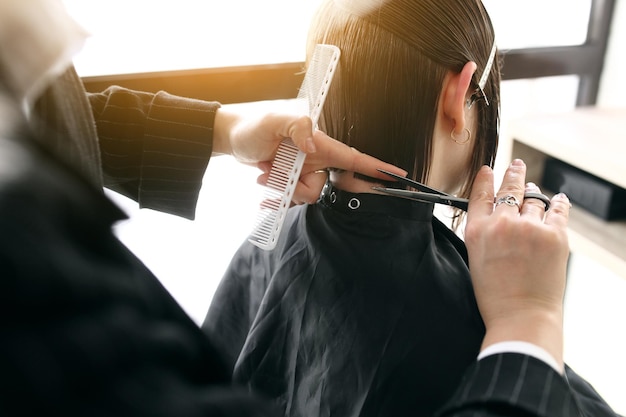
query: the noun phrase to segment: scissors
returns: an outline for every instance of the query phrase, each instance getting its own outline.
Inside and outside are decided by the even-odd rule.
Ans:
[[[374,190],[382,192],[391,195],[418,201],[428,202],[447,205],[466,211],[468,210],[469,200],[451,195],[435,189],[421,183],[385,170],[379,169],[377,170],[397,180],[401,183],[420,191],[414,191],[399,189],[380,187],[373,187]],[[550,200],[546,195],[539,193],[524,193],[524,199],[532,198],[540,200],[544,203],[546,212],[550,207]]]

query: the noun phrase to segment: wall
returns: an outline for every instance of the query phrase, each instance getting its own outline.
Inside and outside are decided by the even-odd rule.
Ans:
[[[622,0],[616,0],[616,8],[614,13],[609,44],[605,61],[605,67],[603,72],[598,100],[598,105],[603,106],[617,106],[622,107],[626,106],[626,81],[624,77],[624,69],[626,66],[626,53],[624,47],[626,43],[626,1]]]
[[[620,277],[582,255],[573,255],[571,259],[565,307],[565,359],[576,371],[587,379],[618,413],[626,414],[626,385],[623,376],[626,371],[626,334],[623,329],[626,322],[626,280]],[[604,107],[626,107],[626,81],[623,74],[626,63],[626,54],[623,46],[626,42],[626,1],[616,0],[616,6],[597,105]]]

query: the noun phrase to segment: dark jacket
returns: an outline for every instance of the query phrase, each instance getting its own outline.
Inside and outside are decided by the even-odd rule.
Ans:
[[[229,373],[217,358],[214,348],[195,323],[189,318],[150,272],[113,234],[111,226],[125,215],[95,187],[23,134],[15,138],[1,137],[0,142],[0,270],[0,416],[34,416],[51,415],[74,416],[228,416],[269,415],[270,406],[244,390],[231,386]]]

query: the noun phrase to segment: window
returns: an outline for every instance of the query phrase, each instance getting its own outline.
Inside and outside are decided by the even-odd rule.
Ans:
[[[498,38],[498,46],[502,49],[514,49],[540,47],[582,45],[586,42],[592,0],[552,0],[548,1],[536,0],[528,0],[521,2],[494,0],[482,0],[490,15]],[[558,26],[555,28],[555,22],[558,18]]]
[[[218,1],[196,0],[155,1],[151,0],[63,0],[73,17],[92,34],[85,47],[75,62],[79,75],[86,76],[176,70],[201,68],[239,66],[291,62],[304,61],[304,44],[309,21],[320,0],[267,0],[263,1],[237,0]]]

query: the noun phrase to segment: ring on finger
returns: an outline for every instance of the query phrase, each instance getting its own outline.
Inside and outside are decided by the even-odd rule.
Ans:
[[[514,195],[508,194],[504,196],[497,199],[495,203],[496,208],[497,207],[501,204],[505,204],[509,206],[517,206],[518,210],[521,210],[521,205],[519,201]]]
[[[544,205],[544,211],[548,211],[550,207],[550,200],[546,195],[539,193],[528,192],[524,194],[524,199],[536,199],[541,201]]]

